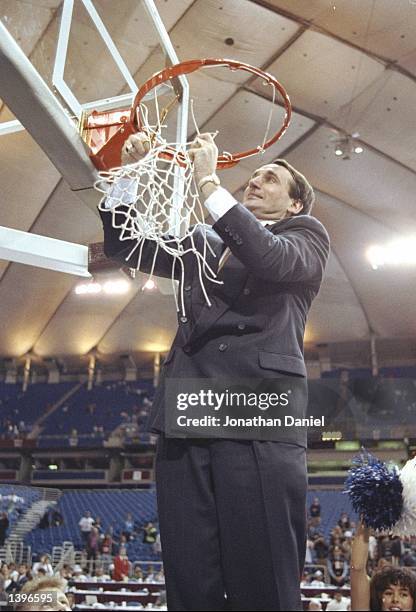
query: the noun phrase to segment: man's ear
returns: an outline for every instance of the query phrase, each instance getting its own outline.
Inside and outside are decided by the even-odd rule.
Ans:
[[[299,200],[295,200],[297,201],[293,201],[291,205],[288,209],[288,212],[292,213],[292,215],[296,215],[300,213],[303,208],[303,205],[301,201]]]

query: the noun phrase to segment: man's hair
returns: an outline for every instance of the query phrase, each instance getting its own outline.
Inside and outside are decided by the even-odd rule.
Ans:
[[[413,605],[412,610],[416,611],[416,573],[409,569],[401,567],[395,567],[389,566],[375,572],[371,580],[370,587],[370,611],[379,611],[383,610],[382,593],[392,585],[404,587],[407,587],[413,600]]]
[[[32,595],[41,592],[46,592],[52,589],[56,589],[64,592],[67,584],[67,581],[58,576],[48,577],[36,578],[26,583],[23,587],[20,592],[27,595],[31,594]],[[36,603],[30,604],[27,600],[16,607],[16,612],[27,610],[35,610]]]
[[[310,215],[315,200],[315,196],[313,188],[303,174],[302,174],[284,159],[275,159],[272,163],[283,167],[287,169],[293,179],[290,186],[289,195],[294,201],[298,201],[302,203],[303,207],[298,214]]]

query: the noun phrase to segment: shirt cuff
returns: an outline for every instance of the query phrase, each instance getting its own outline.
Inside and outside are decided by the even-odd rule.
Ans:
[[[234,206],[237,204],[237,200],[225,189],[222,187],[218,187],[206,200],[204,204],[207,209],[215,222],[224,215]]]
[[[115,183],[109,185],[107,193],[103,201],[103,207],[106,209],[111,209],[118,204],[131,204],[136,200],[137,194],[137,180],[126,178],[121,178]]]

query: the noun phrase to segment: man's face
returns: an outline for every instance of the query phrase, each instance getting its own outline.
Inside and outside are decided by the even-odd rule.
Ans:
[[[391,585],[382,593],[382,609],[385,611],[392,610],[396,610],[409,611],[413,610],[413,599],[410,593],[408,588],[400,585]]]
[[[252,212],[258,219],[267,220],[278,220],[299,212],[301,205],[298,203],[294,203],[289,194],[290,188],[293,182],[291,175],[287,169],[277,164],[268,164],[261,167],[254,172],[244,192],[243,201],[244,206]]]

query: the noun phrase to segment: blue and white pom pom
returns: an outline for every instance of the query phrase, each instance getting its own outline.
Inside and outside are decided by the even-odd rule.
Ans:
[[[399,475],[403,488],[402,496],[403,498],[403,509],[400,517],[393,527],[392,531],[394,535],[405,536],[416,536],[416,457],[406,462]]]
[[[390,467],[367,451],[363,451],[360,455],[353,460],[353,465],[349,471],[345,484],[345,492],[349,495],[354,509],[361,517],[365,525],[379,531],[391,531],[396,535],[407,536],[416,535],[416,457],[406,463],[401,472],[396,466]]]

